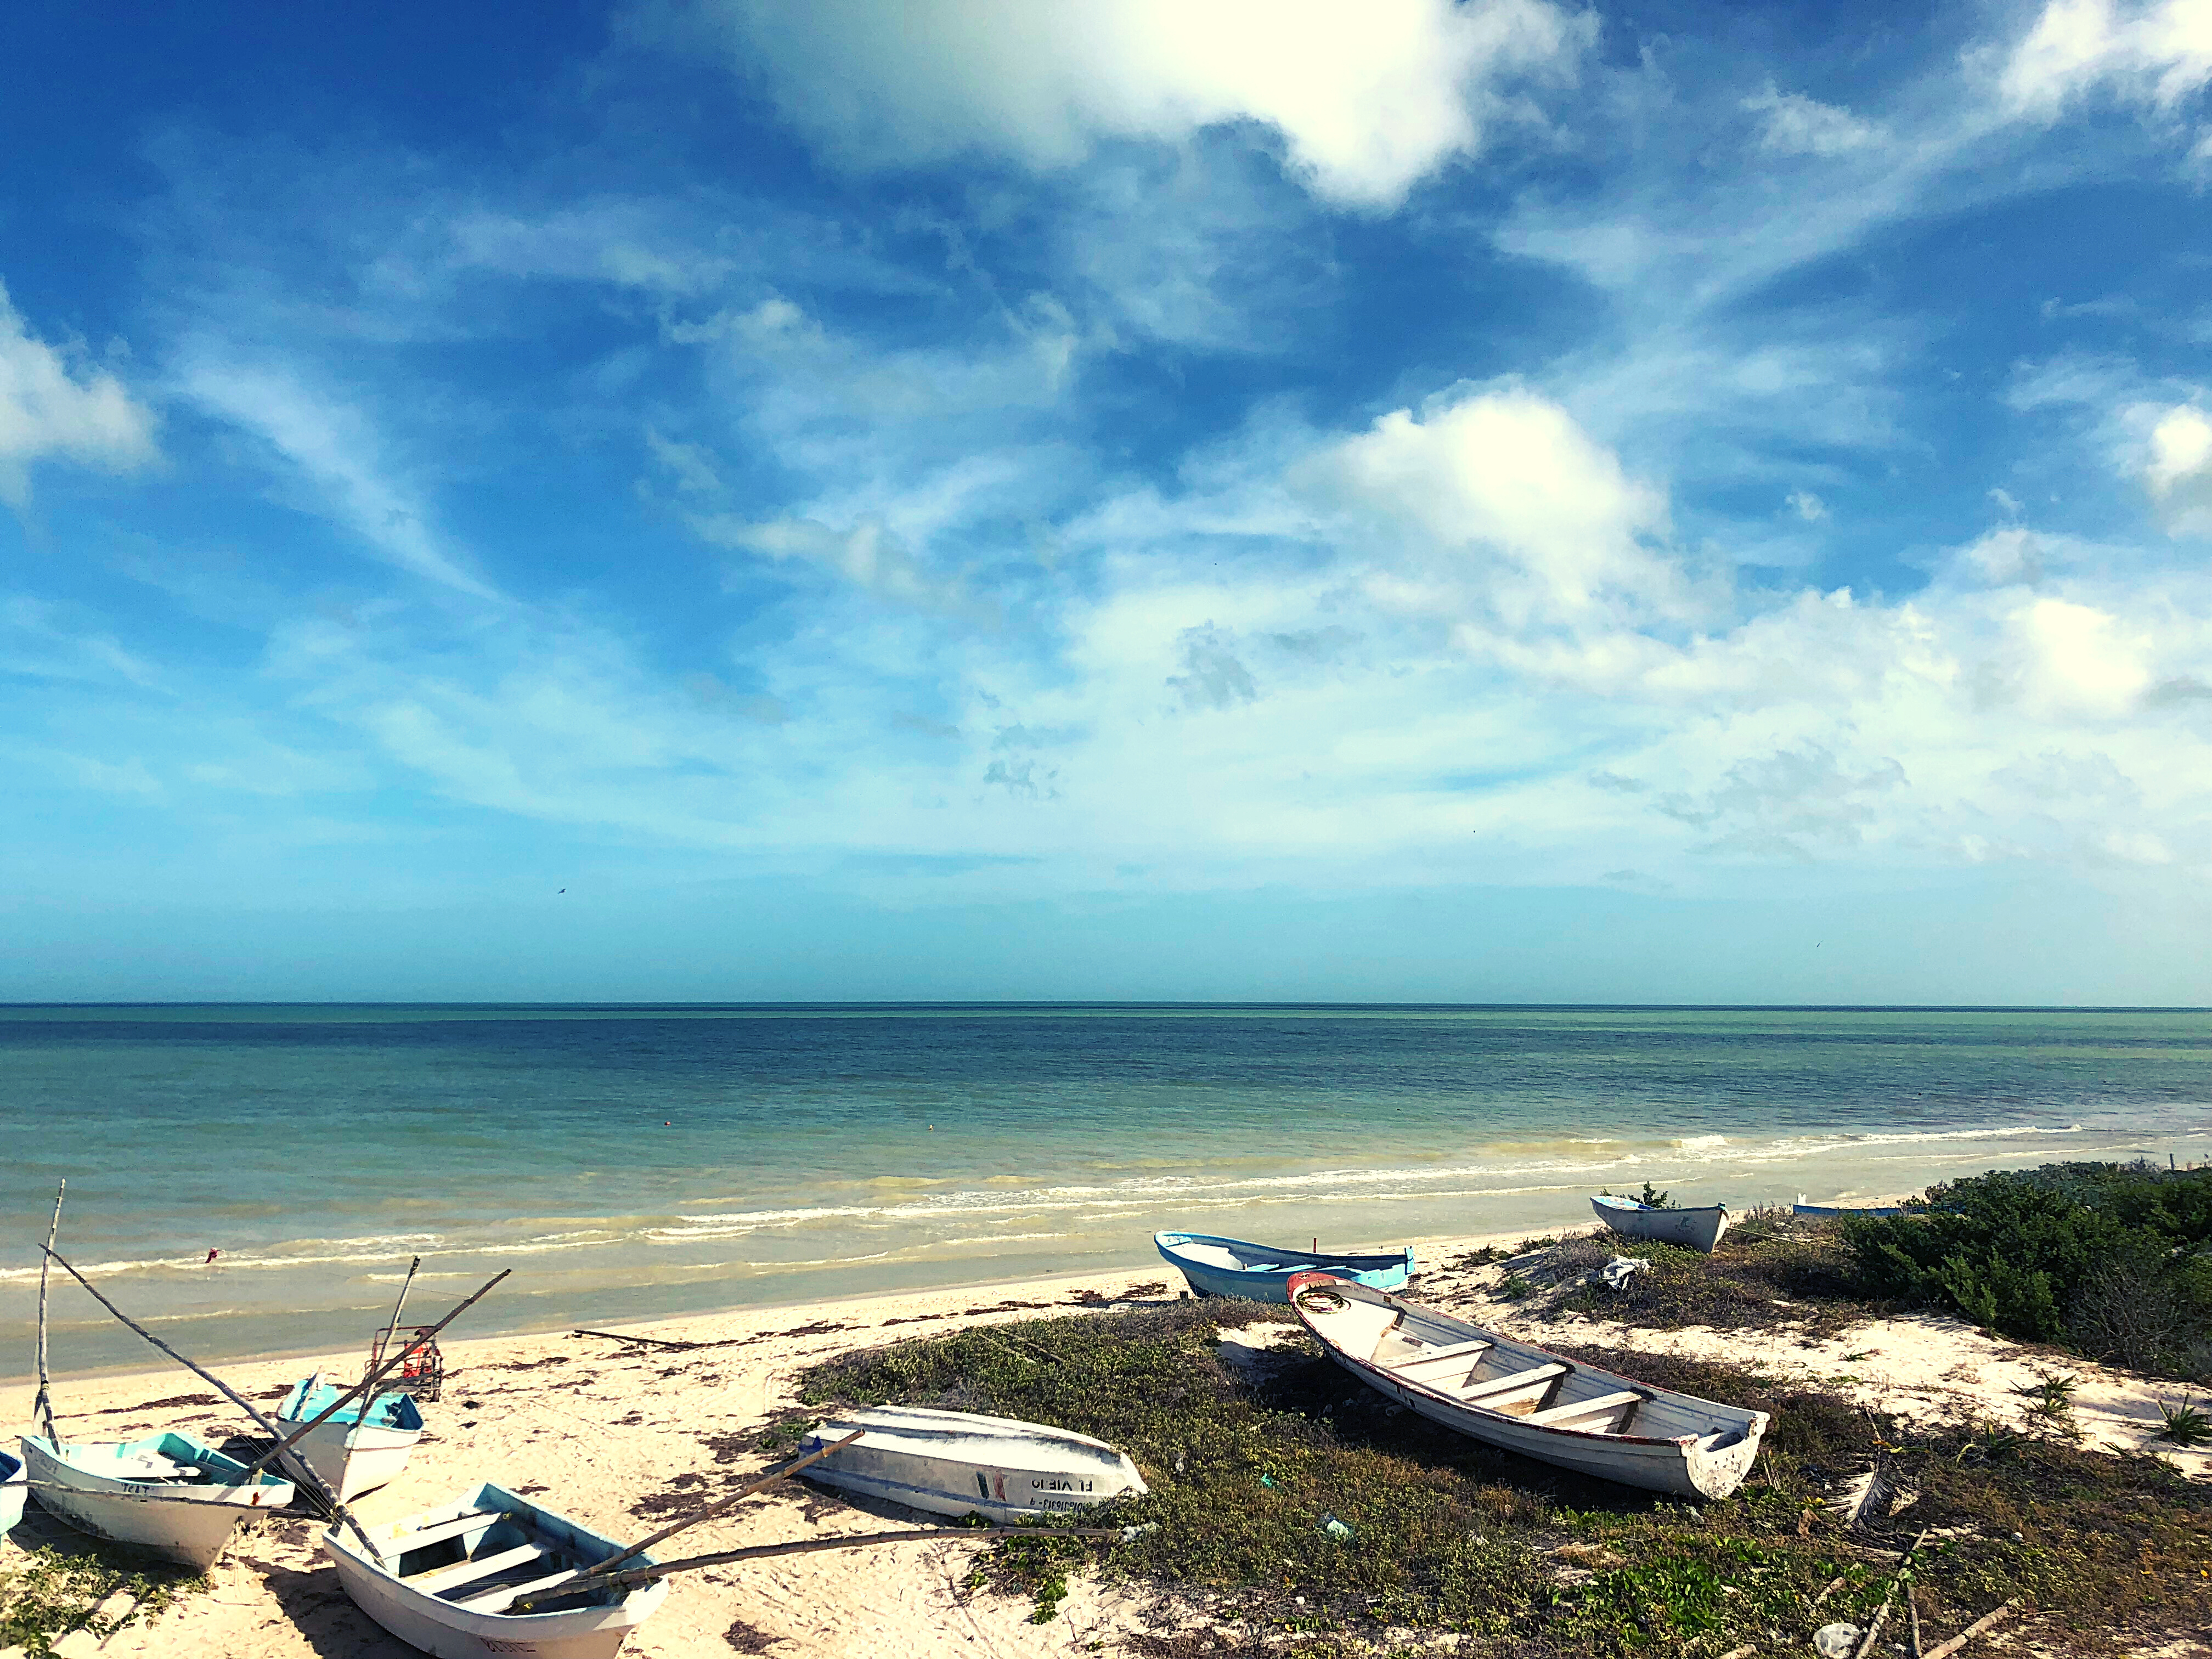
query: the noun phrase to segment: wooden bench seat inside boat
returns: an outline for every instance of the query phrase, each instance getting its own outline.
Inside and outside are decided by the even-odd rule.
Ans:
[[[1407,1374],[1432,1366],[1438,1363],[1466,1358],[1490,1349],[1495,1346],[1489,1339],[1478,1339],[1432,1347],[1425,1347],[1407,1356],[1383,1362],[1384,1367],[1394,1373]]]
[[[464,1597],[447,1597],[458,1607],[473,1613],[495,1613],[504,1612],[517,1601],[528,1595],[538,1595],[580,1575],[580,1568],[568,1567],[544,1577],[505,1585]]]
[[[1607,1394],[1590,1399],[1559,1405],[1528,1413],[1522,1421],[1546,1425],[1564,1425],[1583,1419],[1619,1414],[1623,1420],[1607,1432],[1626,1432],[1626,1422],[1635,1408],[1646,1402],[1648,1395],[1631,1389]]]
[[[1571,1372],[1572,1367],[1565,1362],[1556,1362],[1496,1376],[1449,1391],[1453,1397],[1464,1403],[1484,1404],[1511,1395],[1530,1387],[1545,1386],[1547,1393]],[[1504,1409],[1493,1405],[1491,1409]]]
[[[499,1510],[473,1511],[453,1516],[423,1528],[400,1533],[390,1542],[399,1553],[409,1553],[459,1537],[469,1532],[494,1524],[507,1517],[506,1512]]]
[[[446,1589],[472,1583],[526,1562],[534,1563],[545,1558],[550,1552],[533,1536],[529,1541],[483,1558],[460,1560],[404,1577],[410,1587],[427,1594],[438,1594]]]

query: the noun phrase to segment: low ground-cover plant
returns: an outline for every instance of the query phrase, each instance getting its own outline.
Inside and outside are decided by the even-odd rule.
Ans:
[[[102,1641],[126,1625],[152,1619],[181,1593],[206,1588],[204,1577],[185,1568],[150,1563],[89,1539],[64,1550],[45,1546],[29,1550],[0,1571],[0,1649],[20,1647],[33,1659],[41,1659],[68,1633],[83,1628]],[[114,1615],[95,1614],[117,1593],[122,1593],[123,1610]]]
[[[2212,1170],[2162,1170],[2145,1165],[2075,1164],[1987,1174],[1929,1188],[1923,1210],[1898,1217],[1845,1217],[1838,1224],[1855,1283],[1863,1295],[1942,1309],[2019,1340],[2064,1344],[2093,1358],[2157,1374],[2193,1377],[2212,1373]]]
[[[1133,1456],[1152,1490],[1101,1517],[1139,1529],[1103,1554],[1104,1571],[1210,1615],[1207,1629],[1134,1640],[1131,1650],[1170,1659],[1231,1652],[1346,1656],[1411,1650],[1410,1632],[1466,1632],[1503,1656],[1719,1654],[1746,1641],[1802,1646],[1819,1623],[1869,1616],[1881,1600],[1895,1549],[1924,1526],[1961,1529],[1923,1561],[1920,1606],[1933,1642],[2014,1595],[2031,1598],[2058,1645],[2093,1653],[2118,1646],[2120,1634],[2185,1631],[2212,1619],[2212,1498],[2151,1460],[2106,1458],[2017,1436],[1995,1449],[1965,1429],[1914,1435],[1839,1398],[1793,1388],[1750,1370],[1678,1358],[1563,1348],[1569,1356],[1665,1386],[1769,1411],[1773,1419],[1755,1475],[1728,1501],[1690,1506],[1498,1452],[1395,1407],[1334,1366],[1302,1334],[1281,1344],[1264,1367],[1242,1368],[1220,1358],[1219,1328],[1285,1322],[1287,1310],[1210,1300],[1121,1314],[1030,1322],[904,1342],[827,1363],[800,1380],[809,1412],[877,1402],[949,1407],[1054,1424],[1109,1440]],[[997,1552],[984,1575],[1034,1596],[1043,1617],[1085,1561],[1041,1540]],[[1845,1533],[1832,1506],[1881,1456],[1895,1510],[1872,1517],[1873,1534]]]
[[[1771,1215],[1726,1234],[1712,1254],[1601,1234],[1568,1241],[1548,1253],[1545,1267],[1559,1291],[1547,1309],[1646,1328],[1668,1329],[1698,1324],[1726,1330],[1790,1328],[1805,1335],[1828,1335],[1881,1310],[1856,1293],[1848,1260],[1829,1222],[1778,1219]],[[1594,1272],[1619,1254],[1650,1263],[1617,1291],[1595,1279]]]

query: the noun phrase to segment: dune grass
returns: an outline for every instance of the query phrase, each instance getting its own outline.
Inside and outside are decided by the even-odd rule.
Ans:
[[[185,1567],[156,1563],[88,1538],[64,1548],[41,1546],[27,1551],[0,1566],[0,1650],[19,1645],[33,1659],[44,1659],[65,1636],[82,1628],[102,1641],[126,1626],[153,1618],[182,1594],[206,1589],[204,1577]]]
[[[1395,1408],[1326,1360],[1303,1334],[1281,1345],[1266,1366],[1243,1369],[1222,1358],[1219,1330],[1287,1322],[1287,1309],[1204,1301],[976,1329],[845,1356],[805,1374],[801,1398],[811,1405],[765,1438],[784,1445],[825,1407],[898,1402],[983,1412],[1054,1424],[1110,1440],[1136,1460],[1152,1491],[1107,1513],[1141,1531],[1103,1553],[1026,1540],[989,1557],[983,1577],[1036,1598],[1037,1617],[1049,1617],[1070,1573],[1091,1571],[1158,1593],[1158,1629],[1130,1647],[1155,1659],[1265,1650],[1313,1658],[1410,1651],[1431,1636],[1460,1632],[1505,1655],[1720,1654],[1747,1642],[1801,1650],[1818,1624],[1872,1613],[1904,1543],[1925,1527],[1959,1529],[1922,1550],[1917,1583],[1930,1644],[2013,1595],[2028,1599],[2047,1647],[2087,1653],[2115,1650],[2121,1635],[2189,1632],[2212,1621],[2212,1498],[2152,1459],[2100,1457],[2056,1442],[1959,1427],[1911,1434],[1837,1397],[1790,1388],[1753,1371],[1682,1359],[1567,1349],[1570,1355],[1662,1385],[1770,1411],[1774,1419],[1754,1476],[1729,1500],[1693,1507],[1498,1453]],[[1892,1498],[1863,1530],[1846,1531],[1830,1504],[1880,1457]]]

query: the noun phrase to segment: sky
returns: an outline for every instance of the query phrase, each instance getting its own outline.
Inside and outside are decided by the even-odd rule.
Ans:
[[[1122,0],[1048,8],[1018,0],[539,0],[527,3],[13,9],[0,35],[0,1000],[1191,1000],[2202,1004],[2212,1001],[2212,0],[1837,7],[1509,0]]]

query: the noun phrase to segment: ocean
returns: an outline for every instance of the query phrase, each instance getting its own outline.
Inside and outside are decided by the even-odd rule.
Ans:
[[[501,1267],[514,1274],[453,1330],[454,1336],[653,1319],[732,1307],[1146,1264],[1156,1228],[1352,1247],[1587,1223],[1589,1194],[1656,1185],[1691,1203],[1866,1198],[1981,1170],[2062,1159],[2212,1157],[2212,1012],[2156,1011],[988,1005],[975,1006],[21,1006],[0,1008],[0,1107],[10,1155],[0,1170],[0,1371],[30,1373],[39,1253],[58,1178],[69,1178],[60,1249],[125,1309],[197,1358],[363,1347],[419,1255],[410,1316],[429,1320]],[[163,1363],[64,1279],[52,1292],[52,1364],[65,1373]]]

